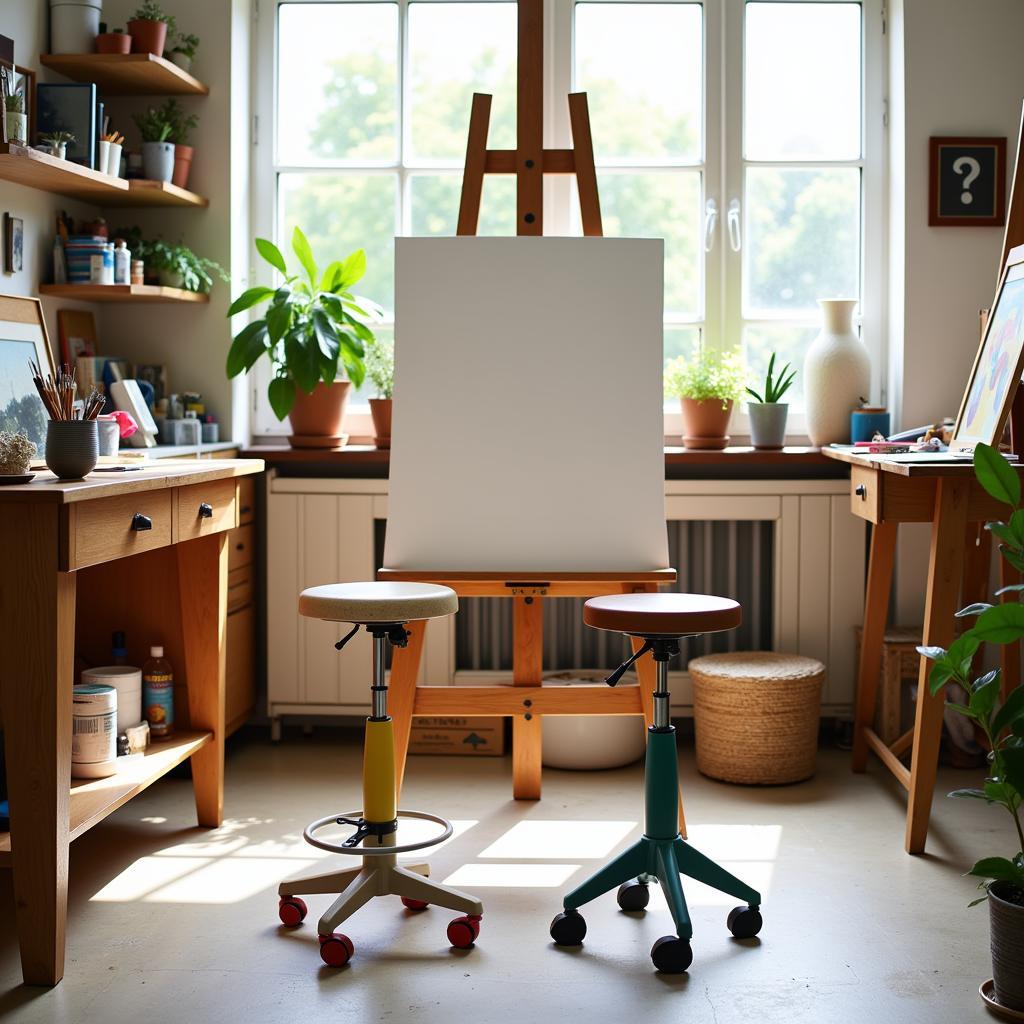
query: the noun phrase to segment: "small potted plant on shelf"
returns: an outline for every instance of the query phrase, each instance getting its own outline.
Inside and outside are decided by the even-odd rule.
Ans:
[[[185,72],[190,72],[200,41],[196,35],[192,34],[178,33],[169,53],[169,59]]]
[[[680,397],[684,429],[683,444],[688,449],[724,449],[729,443],[728,427],[734,404],[743,395],[746,382],[746,369],[739,349],[730,351],[702,348],[689,359],[681,355],[668,363],[665,374],[665,392],[668,397]]]
[[[391,445],[391,431],[394,377],[394,346],[393,341],[378,336],[373,343],[367,346],[365,355],[366,373],[376,388],[378,397],[369,399],[369,403],[374,426],[376,448],[389,449]]]
[[[175,159],[175,146],[173,142],[168,141],[174,127],[173,123],[166,117],[166,107],[150,108],[144,112],[133,116],[142,138],[143,175],[147,179],[155,181],[172,182]]]
[[[967,874],[977,877],[983,894],[969,905],[989,902],[993,981],[982,985],[982,996],[996,1007],[1024,1013],[1024,825],[1021,820],[1024,798],[1024,684],[1003,694],[1000,669],[975,675],[972,666],[981,643],[1018,644],[1024,636],[1024,605],[1020,598],[1024,584],[1014,584],[996,592],[1005,600],[1003,604],[973,603],[957,613],[957,618],[976,618],[973,626],[963,632],[947,649],[919,646],[918,653],[934,662],[929,675],[930,692],[936,696],[950,684],[957,684],[966,694],[966,703],[948,701],[947,707],[967,717],[983,735],[989,752],[987,776],[982,788],[958,789],[949,796],[980,800],[1008,811],[1014,827],[1009,850],[1018,849],[1012,856],[989,856],[977,862]],[[1013,510],[1006,522],[989,522],[986,527],[999,539],[1001,555],[1018,571],[1024,570],[1024,515],[1019,474],[996,449],[980,443],[974,452],[975,477],[988,494]]]
[[[132,37],[121,28],[116,28],[107,33],[105,25],[100,24],[101,31],[96,37],[96,52],[102,54],[127,54],[131,51]]]
[[[160,285],[208,295],[213,283],[213,274],[217,274],[226,283],[229,279],[221,266],[213,261],[199,256],[186,246],[180,244],[174,245],[158,240],[144,244],[147,271],[155,272]]]
[[[257,237],[255,244],[260,256],[285,278],[279,287],[254,286],[237,298],[228,311],[229,318],[263,302],[270,302],[263,316],[247,324],[234,338],[227,357],[226,373],[230,379],[248,370],[264,355],[269,359],[274,373],[267,392],[270,404],[279,421],[291,417],[292,447],[341,447],[346,439],[342,432],[343,417],[352,384],[359,388],[365,378],[364,348],[376,340],[367,322],[380,316],[375,303],[351,293],[351,287],[364,276],[366,264],[365,250],[356,250],[342,260],[331,262],[321,274],[305,234],[296,226],[291,244],[303,274],[290,274],[283,255],[272,242]],[[340,371],[348,379],[339,379]]]
[[[187,144],[188,135],[198,125],[198,116],[194,114],[187,114],[178,102],[172,98],[160,110],[165,121],[171,125],[171,130],[166,140],[174,144],[174,162],[171,183],[179,187],[187,188],[194,151],[193,147]]]
[[[167,15],[156,0],[143,0],[133,16],[127,23],[128,32],[131,37],[131,53],[151,53],[158,57],[162,56],[168,34],[175,32],[176,26],[174,16]]]
[[[747,386],[746,391],[755,401],[748,404],[752,444],[755,449],[776,450],[783,448],[789,404],[780,401],[792,384],[797,371],[791,370],[788,362],[776,377],[773,372],[777,354],[773,353],[770,359],[763,389],[760,393]]]
[[[49,155],[62,159],[66,159],[66,150],[67,144],[76,141],[76,137],[73,133],[66,131],[61,130],[53,132],[39,135],[40,141],[49,147]]]
[[[6,133],[8,142],[16,142],[27,143],[27,116],[24,109],[24,96],[20,93],[15,93],[4,98]]]

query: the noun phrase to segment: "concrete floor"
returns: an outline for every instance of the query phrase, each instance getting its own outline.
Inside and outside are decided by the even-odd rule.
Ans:
[[[523,804],[510,800],[510,759],[413,758],[402,804],[446,815],[457,822],[457,835],[431,856],[432,875],[480,894],[486,909],[480,941],[472,951],[452,951],[444,937],[449,911],[405,912],[394,898],[373,902],[344,924],[357,956],[341,971],[320,966],[314,922],[329,898],[312,896],[306,925],[289,931],[277,923],[277,882],[320,856],[300,839],[308,820],[358,805],[359,734],[322,730],[312,739],[289,737],[276,747],[260,738],[239,737],[229,745],[225,825],[212,833],[195,828],[189,781],[166,778],[77,841],[72,847],[68,956],[65,980],[52,991],[21,987],[9,875],[0,880],[0,1018],[22,1022],[294,1022],[299,1020],[466,1022],[621,1021],[638,1018],[694,1024],[834,1024],[952,1024],[988,1019],[976,989],[989,974],[986,908],[966,909],[975,884],[960,873],[980,855],[1004,852],[1009,838],[997,813],[977,802],[937,798],[928,855],[912,859],[903,853],[903,800],[881,768],[853,777],[844,752],[822,751],[819,776],[802,786],[756,789],[716,784],[696,774],[690,750],[684,750],[682,774],[693,843],[763,890],[765,926],[758,941],[733,941],[724,924],[731,901],[691,883],[685,886],[694,922],[694,962],[687,976],[656,975],[649,960],[650,945],[672,927],[658,891],[644,916],[620,914],[610,894],[585,908],[589,931],[584,948],[569,952],[552,947],[546,929],[563,893],[638,835],[642,811],[640,766],[599,773],[545,772],[543,801]],[[942,771],[938,792],[974,783],[971,773]]]

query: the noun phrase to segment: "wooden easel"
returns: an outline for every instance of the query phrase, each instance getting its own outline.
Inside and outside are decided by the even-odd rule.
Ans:
[[[543,688],[542,684],[543,616],[544,598],[592,596],[613,593],[650,592],[677,579],[673,568],[642,572],[568,573],[423,572],[382,569],[377,575],[381,580],[432,582],[452,587],[460,597],[511,597],[513,601],[513,684],[475,687],[416,686],[426,623],[409,623],[409,646],[394,651],[391,673],[391,713],[394,723],[397,786],[401,788],[413,716],[496,715],[513,717],[513,794],[518,800],[541,798],[542,714],[599,715],[643,714],[648,725],[652,724],[655,665],[649,654],[636,663],[640,686],[614,690],[603,685]],[[584,235],[603,235],[586,94],[578,93],[568,96],[574,148],[567,150],[544,150],[542,98],[543,0],[518,0],[518,33],[517,150],[487,150],[491,95],[473,94],[457,234],[474,235],[477,230],[484,173],[515,173],[517,180],[517,235],[543,235],[543,174],[550,173],[576,174]],[[685,823],[680,799],[680,829],[685,837]],[[633,643],[634,652],[643,641]]]

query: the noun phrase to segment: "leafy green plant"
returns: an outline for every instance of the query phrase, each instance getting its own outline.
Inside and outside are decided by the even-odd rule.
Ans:
[[[15,93],[5,97],[5,110],[10,113],[24,113],[24,96],[19,93]]]
[[[352,293],[349,289],[364,276],[366,264],[365,250],[356,250],[340,261],[333,261],[320,273],[306,235],[296,226],[291,245],[305,275],[291,274],[279,249],[269,240],[258,238],[254,241],[260,257],[285,278],[279,287],[254,286],[235,299],[227,314],[231,317],[262,302],[270,301],[263,317],[246,325],[234,338],[228,354],[226,370],[229,379],[249,370],[261,356],[268,355],[275,374],[268,387],[269,402],[279,420],[283,420],[293,408],[297,387],[310,394],[320,381],[331,385],[338,377],[339,363],[356,388],[365,380],[364,348],[376,340],[366,321],[380,315],[377,305]]]
[[[394,378],[394,346],[393,341],[378,336],[373,343],[367,346],[365,356],[366,374],[374,385],[380,398],[389,399],[393,398]]]
[[[698,400],[720,400],[724,405],[741,397],[746,384],[747,371],[739,349],[724,351],[703,347],[689,359],[681,355],[669,362],[666,368],[664,380],[665,394],[670,397],[692,398]]]
[[[191,60],[195,59],[196,54],[200,41],[196,35],[192,34],[178,33],[178,34],[170,51],[181,53]]]
[[[160,240],[146,243],[142,246],[145,256],[140,258],[132,248],[133,257],[145,259],[147,268],[181,276],[181,287],[185,290],[207,294],[212,286],[214,273],[227,283],[229,279],[222,267],[214,261],[199,256],[186,246],[169,244]]]
[[[176,31],[176,22],[174,17],[165,13],[156,0],[143,0],[130,20],[149,21],[160,21],[166,23],[168,27],[168,36]]]
[[[166,106],[159,108],[150,107],[145,112],[133,114],[133,118],[141,134],[143,143],[154,142],[158,143],[168,141],[175,126],[173,121],[167,117]]]
[[[170,131],[165,139],[178,145],[187,145],[188,134],[198,125],[198,116],[194,114],[188,114],[175,99],[170,98],[158,112],[164,122],[170,125]]]
[[[791,363],[787,363],[777,376],[773,376],[776,352],[770,358],[762,394],[749,387],[746,388],[746,393],[751,396],[760,404],[774,404],[779,402],[791,386],[796,374],[796,370],[790,370]]]
[[[989,748],[987,776],[981,789],[961,789],[948,794],[953,797],[979,799],[1006,809],[1015,825],[1019,850],[1013,857],[988,856],[977,862],[969,873],[983,880],[978,885],[986,893],[970,905],[985,901],[989,886],[997,880],[1012,886],[1012,898],[1024,907],[1024,832],[1020,809],[1024,800],[1024,685],[1018,685],[1000,702],[1001,671],[996,669],[975,677],[972,663],[982,643],[1017,644],[1024,636],[1024,605],[1019,596],[1024,590],[1024,584],[1014,584],[995,592],[1005,600],[1001,604],[975,603],[957,612],[957,617],[976,619],[948,648],[919,646],[919,653],[933,662],[929,677],[930,692],[935,696],[950,683],[959,684],[967,694],[967,705],[949,701],[947,706],[970,719],[984,734]],[[989,495],[1012,509],[1007,522],[991,522],[985,525],[998,539],[1001,555],[1018,570],[1024,569],[1024,516],[1019,475],[996,449],[980,443],[973,454],[976,479]]]
[[[76,141],[75,135],[68,131],[61,130],[38,135],[41,141],[54,148]]]

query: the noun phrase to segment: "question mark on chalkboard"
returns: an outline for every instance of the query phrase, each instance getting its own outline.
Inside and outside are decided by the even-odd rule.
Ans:
[[[961,156],[951,165],[954,173],[964,175],[962,185],[961,202],[966,205],[970,205],[974,201],[970,188],[981,172],[981,167],[979,161],[973,157]]]

